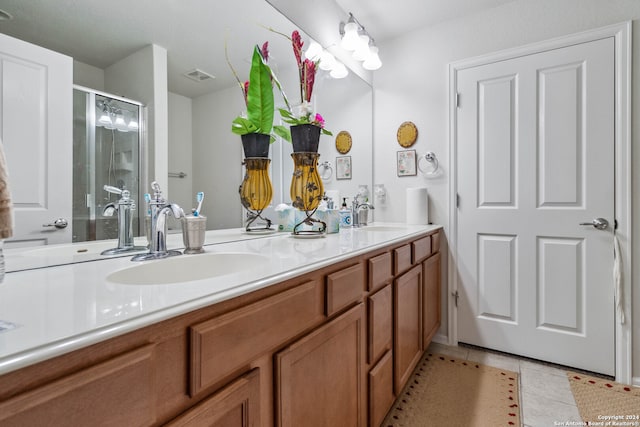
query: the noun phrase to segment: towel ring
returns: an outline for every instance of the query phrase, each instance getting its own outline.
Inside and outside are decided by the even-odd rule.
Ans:
[[[330,161],[325,161],[318,164],[318,167],[323,169],[323,170],[320,175],[322,180],[325,181],[330,180],[333,174],[333,169]]]
[[[436,156],[434,152],[428,152],[419,158],[418,163],[418,170],[425,175],[433,175],[437,172],[439,167],[439,163]],[[428,173],[427,169],[422,167],[422,160],[424,160],[432,165],[433,169]]]

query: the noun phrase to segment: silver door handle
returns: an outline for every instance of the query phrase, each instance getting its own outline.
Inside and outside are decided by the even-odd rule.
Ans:
[[[58,229],[63,229],[67,227],[68,223],[69,222],[65,219],[63,218],[59,218],[55,220],[54,219],[53,223],[47,224],[43,224],[42,227],[54,227]]]
[[[596,218],[591,221],[592,222],[586,222],[578,224],[581,225],[590,225],[599,230],[603,230],[607,228],[609,224],[607,220],[603,218]]]

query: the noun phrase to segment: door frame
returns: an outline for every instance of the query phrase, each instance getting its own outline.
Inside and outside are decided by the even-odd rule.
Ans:
[[[454,296],[458,289],[457,261],[458,256],[457,245],[457,194],[458,190],[457,173],[457,73],[462,70],[501,61],[610,37],[615,37],[615,79],[614,154],[615,218],[617,222],[616,234],[619,240],[622,254],[622,306],[626,320],[622,324],[617,315],[614,321],[615,329],[615,375],[617,381],[628,384],[632,383],[632,273],[631,264],[632,256],[631,211],[633,204],[631,188],[631,62],[632,58],[631,43],[632,21],[620,23],[582,32],[454,62],[449,65],[448,85],[449,89],[449,167],[450,173],[449,218],[448,301],[448,343],[453,346],[458,344],[457,321],[457,309]]]

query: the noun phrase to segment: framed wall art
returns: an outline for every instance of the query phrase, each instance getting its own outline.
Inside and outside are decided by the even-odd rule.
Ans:
[[[351,156],[342,156],[340,157],[336,157],[336,179],[341,180],[352,179],[352,171]]]
[[[417,175],[416,150],[406,150],[402,151],[397,151],[397,174],[399,177],[406,176],[413,176]]]

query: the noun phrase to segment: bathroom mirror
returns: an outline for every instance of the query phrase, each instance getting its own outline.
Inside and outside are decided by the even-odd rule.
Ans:
[[[245,0],[241,8],[232,0],[175,2],[168,0],[145,0],[130,2],[125,0],[69,2],[0,0],[0,8],[14,16],[12,21],[0,21],[0,32],[74,57],[74,83],[126,97],[126,93],[111,90],[103,72],[109,65],[152,43],[167,49],[168,152],[155,152],[150,139],[150,177],[165,183],[169,197],[188,211],[195,203],[195,192],[206,192],[203,210],[208,219],[208,229],[242,227],[242,213],[237,193],[243,174],[240,138],[229,131],[232,119],[244,110],[241,94],[224,58],[225,38],[229,52],[229,57],[242,79],[246,79],[253,44],[269,40],[272,54],[271,64],[278,73],[290,98],[296,99],[297,86],[294,57],[288,40],[265,29],[267,25],[288,34],[297,27],[263,0]],[[346,197],[355,195],[359,185],[372,183],[372,91],[369,85],[352,73],[342,80],[330,79],[324,71],[316,84],[316,108],[327,119],[327,127],[336,134],[344,129],[353,135],[353,178],[349,181],[336,181],[335,174],[324,184],[327,190],[336,190]],[[276,188],[273,204],[288,201],[291,162],[288,143],[278,141],[272,145],[272,179]],[[323,136],[321,140],[321,160],[335,165],[336,150],[333,137]],[[185,174],[185,178],[154,177],[154,161],[170,173]],[[201,77],[200,71],[213,75],[212,79],[195,82],[183,74],[197,69],[196,80]]]

